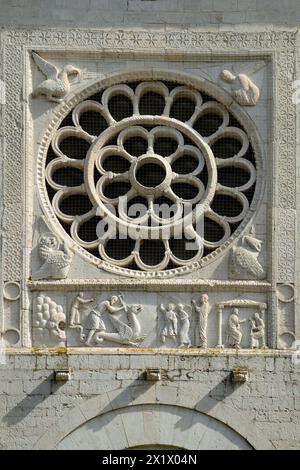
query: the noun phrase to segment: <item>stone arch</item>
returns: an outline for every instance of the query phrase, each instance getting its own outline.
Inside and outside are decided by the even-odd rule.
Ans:
[[[96,417],[83,424],[65,437],[57,446],[56,450],[69,449],[92,449],[103,450],[108,449],[121,450],[139,447],[170,448],[189,450],[206,449],[251,450],[252,446],[242,437],[225,424],[200,412],[176,406],[151,404],[149,405],[137,405],[111,411]]]
[[[149,407],[153,406],[153,414],[159,406],[168,407],[168,414],[172,408],[174,414],[178,416],[178,421],[182,422],[183,414],[191,416],[190,412],[201,423],[211,418],[209,429],[215,427],[231,436],[233,440],[256,450],[273,448],[272,444],[257,430],[252,420],[243,414],[236,411],[231,407],[222,402],[209,397],[205,397],[199,401],[199,394],[196,398],[194,393],[184,394],[180,403],[174,404],[173,393],[166,393],[166,388],[159,384],[153,387],[148,385],[135,387],[139,389],[137,393],[130,389],[107,392],[89,399],[79,406],[74,408],[56,421],[49,429],[40,436],[35,445],[34,449],[55,449],[68,436],[87,423],[92,421],[105,424],[106,420],[110,417],[109,413],[118,411],[119,416],[125,410],[139,406]],[[150,441],[135,445],[153,445]],[[154,445],[165,445],[161,442]],[[104,421],[99,422],[102,416]]]

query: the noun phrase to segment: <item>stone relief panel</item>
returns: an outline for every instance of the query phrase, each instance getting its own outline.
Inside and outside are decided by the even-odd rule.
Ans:
[[[141,302],[141,294],[137,292],[98,293],[94,291],[67,295],[59,294],[53,295],[42,293],[36,293],[33,303],[33,326],[34,346],[63,347],[89,347],[112,348],[118,347],[137,348],[167,348],[236,349],[265,349],[267,345],[267,333],[265,323],[267,308],[263,294],[258,296],[249,293],[249,298],[242,294],[238,297],[220,302],[220,298],[228,299],[230,293],[201,293],[197,295],[191,294],[163,293],[143,293]],[[252,300],[260,296],[261,302]]]

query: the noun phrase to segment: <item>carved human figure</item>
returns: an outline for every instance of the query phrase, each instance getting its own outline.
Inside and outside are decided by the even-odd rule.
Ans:
[[[62,248],[56,236],[49,232],[44,234],[39,238],[38,245],[39,258],[44,262],[37,272],[33,275],[33,279],[37,280],[44,279],[63,279],[67,277],[73,256],[71,251],[64,242]]]
[[[250,319],[251,329],[250,335],[251,337],[251,347],[252,349],[262,347],[260,348],[264,348],[266,347],[265,340],[265,325],[264,321],[260,316],[260,315],[257,311],[254,315],[254,318]]]
[[[189,335],[190,322],[189,315],[184,309],[184,308],[183,304],[178,304],[177,308],[178,328],[178,340],[179,346],[180,348],[189,347],[191,346],[191,343]]]
[[[162,327],[160,333],[160,337],[162,342],[165,343],[167,337],[168,337],[172,338],[175,343],[177,340],[177,318],[174,304],[171,303],[170,302],[166,308],[162,303],[160,306],[160,310],[162,314],[163,318],[163,322]]]
[[[106,340],[136,347],[145,339],[146,335],[141,335],[141,326],[137,316],[143,309],[142,305],[138,304],[134,304],[129,307],[125,302],[122,294],[116,296],[112,296],[109,301],[105,301],[101,304],[108,312],[110,316],[109,319],[112,324],[117,331],[118,332],[109,332],[102,330],[96,335],[97,339],[106,339]],[[115,315],[123,311],[126,313],[127,323],[117,316]]]
[[[84,299],[84,295],[81,291],[75,298],[71,306],[70,321],[69,325],[72,327],[72,326],[76,326],[81,324],[80,312],[81,310],[85,305],[94,303],[95,299],[94,298],[88,299]]]
[[[240,349],[240,346],[242,338],[242,333],[240,329],[240,325],[247,321],[244,319],[245,320],[240,320],[239,316],[239,312],[237,308],[234,308],[228,319],[227,328],[227,334],[228,342],[229,346],[233,348]]]
[[[63,69],[59,71],[57,67],[50,63],[34,52],[32,52],[32,56],[39,70],[45,75],[46,79],[40,85],[36,87],[32,94],[33,98],[42,95],[43,95],[50,101],[60,103],[63,99],[70,91],[70,85],[73,77],[79,77],[80,73],[80,70],[71,65],[66,65]]]
[[[208,317],[210,310],[209,298],[207,293],[203,293],[200,298],[198,306],[196,301],[192,299],[192,307],[195,317],[195,342],[197,347],[203,348],[207,348],[207,323]]]
[[[88,317],[88,321],[86,327],[89,331],[86,342],[87,346],[91,343],[92,339],[97,343],[102,343],[104,338],[101,335],[106,331],[106,327],[102,318],[102,314],[106,309],[110,313],[116,313],[121,311],[125,308],[123,304],[119,305],[119,296],[112,295],[110,299],[102,302],[98,305],[97,309],[92,309]]]
[[[255,106],[259,99],[260,95],[260,91],[256,84],[245,74],[234,74],[228,70],[223,70],[221,74],[221,78],[226,82],[231,84],[232,94],[234,98],[240,105],[245,106]]]
[[[103,303],[101,303],[98,307],[91,310],[88,316],[86,325],[85,326],[88,331],[88,333],[85,345],[90,345],[93,339],[96,343],[100,343],[103,342],[103,339],[94,337],[96,332],[105,331],[106,327],[102,318],[102,311],[101,313]]]

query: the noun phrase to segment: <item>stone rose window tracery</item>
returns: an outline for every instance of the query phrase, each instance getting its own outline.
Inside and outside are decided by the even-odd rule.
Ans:
[[[257,174],[255,152],[244,128],[226,107],[204,92],[184,83],[166,82],[155,80],[114,84],[78,103],[60,124],[51,141],[48,151],[45,167],[46,186],[52,210],[63,228],[81,250],[97,263],[111,270],[120,269],[131,274],[144,272],[149,275],[172,272],[203,264],[225,248],[242,228],[253,212],[252,205],[257,183]],[[103,237],[99,240],[99,226]]]

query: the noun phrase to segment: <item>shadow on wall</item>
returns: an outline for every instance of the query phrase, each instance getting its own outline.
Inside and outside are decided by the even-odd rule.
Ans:
[[[4,416],[3,420],[7,425],[11,426],[19,423],[37,407],[46,401],[51,395],[55,395],[57,391],[62,389],[65,384],[53,382],[53,374],[42,382],[21,401]],[[120,391],[116,397],[111,400],[109,406],[104,407],[101,411],[102,414],[117,408],[131,405],[136,399],[141,397],[152,387],[154,387],[156,382],[147,382],[141,379],[136,379],[126,388]],[[205,413],[209,413],[215,405],[215,400],[221,401],[234,392],[239,384],[232,384],[229,373],[221,382],[216,385],[199,401],[195,407]],[[181,421],[179,420],[175,426],[181,427]],[[92,398],[87,396],[87,399]]]

